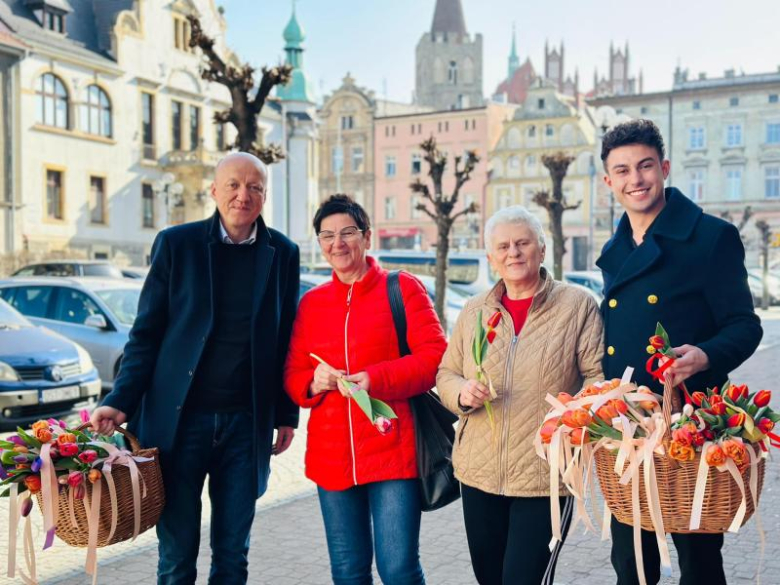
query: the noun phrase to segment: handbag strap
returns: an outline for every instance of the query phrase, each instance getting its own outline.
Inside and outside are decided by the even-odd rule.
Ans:
[[[400,285],[399,275],[401,271],[393,271],[388,274],[387,283],[387,290],[394,323],[398,339],[399,350],[401,357],[412,354],[407,341],[407,325],[404,305]]]

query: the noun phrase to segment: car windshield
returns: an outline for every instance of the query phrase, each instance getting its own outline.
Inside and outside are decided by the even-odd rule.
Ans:
[[[123,278],[121,270],[110,264],[85,264],[83,267],[83,272],[84,276],[91,276],[115,278]]]
[[[4,301],[0,299],[0,329],[27,327],[32,327],[31,323],[17,311]]]
[[[133,324],[138,312],[138,304],[140,293],[140,289],[131,288],[129,289],[110,289],[97,291],[96,293],[101,300],[108,306],[111,312],[122,324],[129,325]]]

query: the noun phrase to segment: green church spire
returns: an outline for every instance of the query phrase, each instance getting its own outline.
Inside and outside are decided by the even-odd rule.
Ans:
[[[277,95],[280,99],[288,101],[298,101],[314,103],[314,96],[311,85],[303,69],[303,42],[306,38],[304,28],[298,23],[295,6],[295,0],[293,0],[292,13],[291,17],[283,32],[283,36],[285,43],[285,62],[293,67],[291,79],[287,85],[277,87]]]
[[[510,55],[508,59],[508,75],[507,79],[510,80],[513,78],[515,72],[520,66],[519,58],[517,54],[516,45],[516,38],[515,25],[513,22],[512,37],[512,42],[511,51]]]

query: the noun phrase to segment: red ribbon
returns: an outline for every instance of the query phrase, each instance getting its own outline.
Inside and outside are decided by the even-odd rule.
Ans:
[[[780,448],[780,436],[771,432],[767,432],[766,434],[770,439],[770,443],[773,447]]]
[[[663,384],[664,380],[664,373],[672,366],[676,359],[667,356],[659,352],[657,352],[650,357],[646,363],[646,371],[655,379]],[[686,404],[692,404],[692,400],[685,384],[681,382],[678,386],[682,389],[685,399]],[[663,356],[668,360],[656,369],[653,369],[653,364],[656,359],[660,361]]]

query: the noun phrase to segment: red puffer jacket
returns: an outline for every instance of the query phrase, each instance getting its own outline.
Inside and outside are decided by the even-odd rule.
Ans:
[[[369,270],[362,279],[351,286],[340,282],[334,273],[333,280],[309,291],[301,300],[294,326],[285,369],[285,390],[300,407],[311,407],[305,462],[306,476],[326,490],[342,490],[357,485],[386,480],[417,478],[414,427],[408,398],[425,392],[434,386],[437,369],[446,348],[445,337],[426,290],[418,280],[401,272],[400,283],[407,317],[408,341],[412,354],[401,358],[387,292],[387,273],[369,256]],[[370,379],[369,395],[387,402],[398,416],[391,431],[384,435],[380,434],[353,400],[344,398],[337,390],[311,397],[308,393],[318,361],[309,356],[313,352],[333,367],[351,373],[368,372]]]

